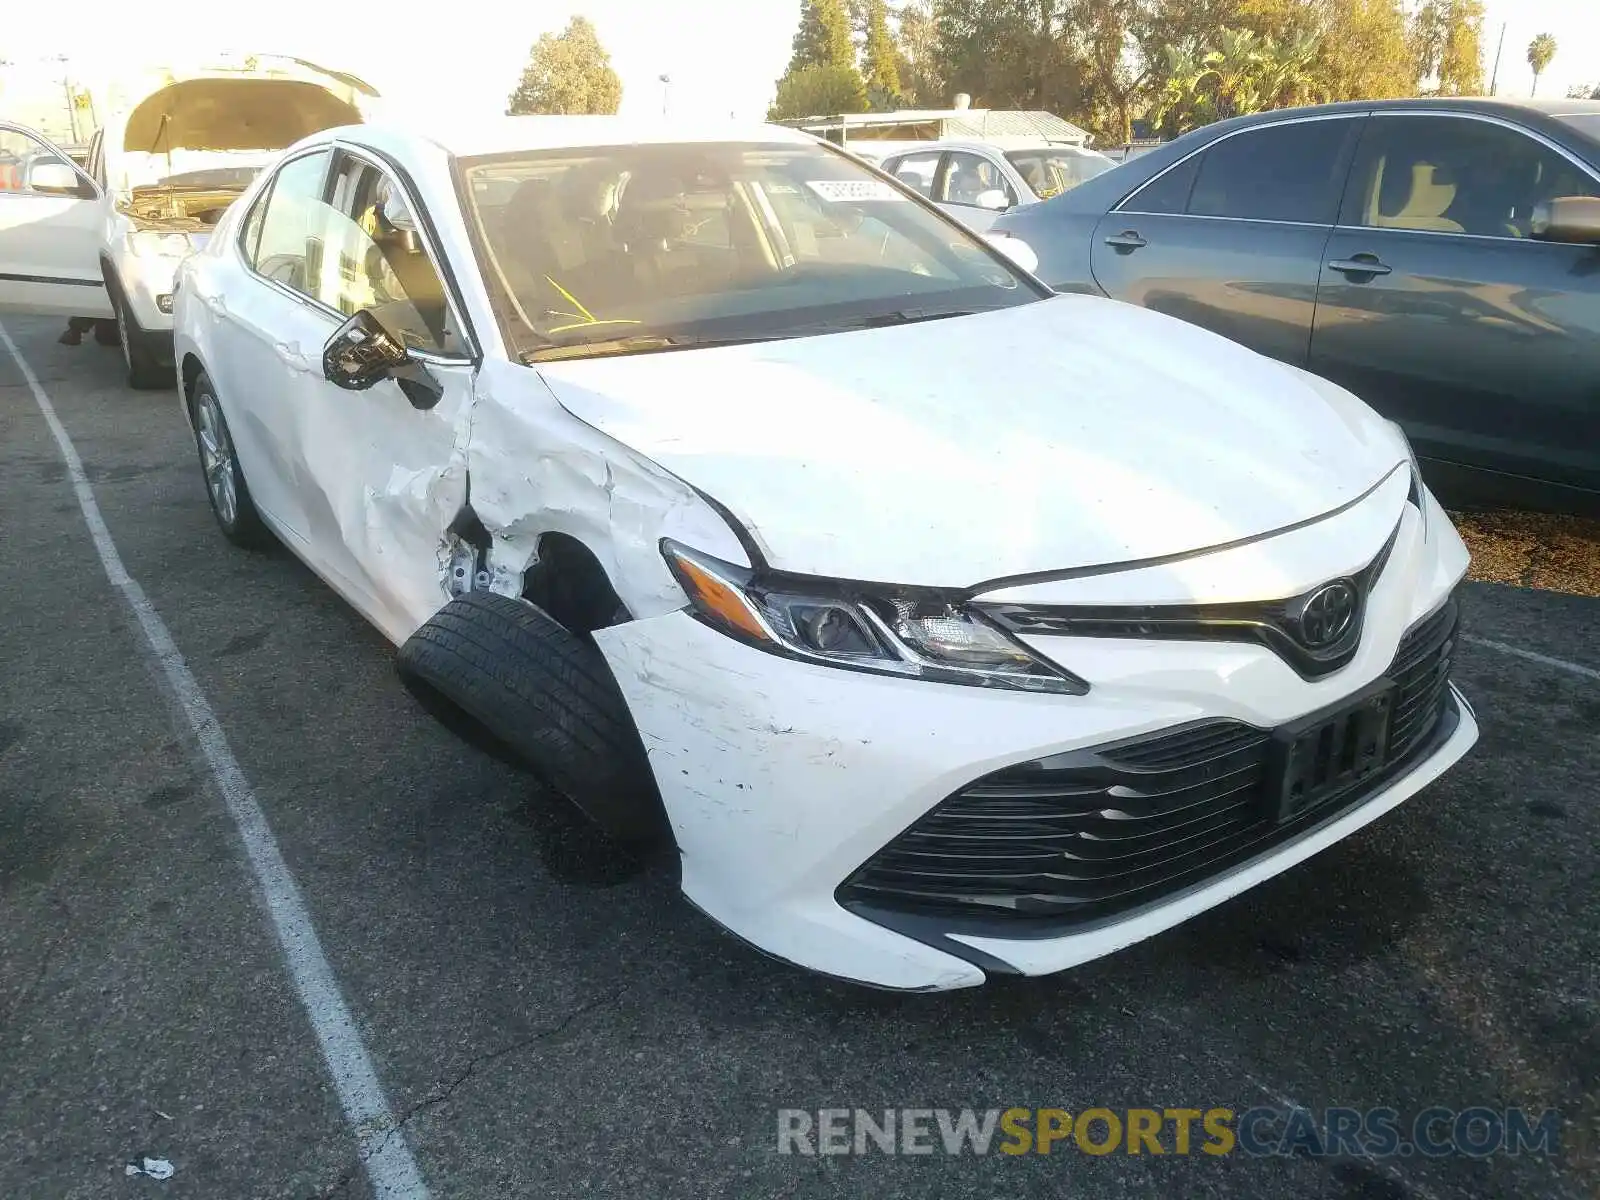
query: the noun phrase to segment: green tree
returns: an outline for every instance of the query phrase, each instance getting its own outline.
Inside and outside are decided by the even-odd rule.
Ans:
[[[1550,33],[1540,33],[1530,43],[1527,50],[1527,60],[1533,72],[1533,86],[1530,94],[1536,94],[1537,90],[1538,80],[1555,56],[1557,49],[1556,39]]]
[[[1318,97],[1327,101],[1397,98],[1416,94],[1420,73],[1408,39],[1407,16],[1399,0],[1312,0],[1321,37],[1308,73],[1316,82]]]
[[[889,26],[887,0],[868,0],[866,7],[866,25],[863,66],[862,70],[868,94],[872,99],[876,108],[892,108],[897,106],[902,90],[899,68],[897,47]]]
[[[912,0],[898,11],[897,70],[905,103],[917,107],[937,107],[947,102],[945,79],[938,52],[938,33],[932,12],[925,0]]]
[[[1425,0],[1412,19],[1411,36],[1417,79],[1434,81],[1433,93],[1449,96],[1480,94],[1484,89],[1481,37],[1484,14],[1483,0]]]
[[[543,34],[531,49],[529,60],[508,103],[507,115],[534,114],[615,114],[620,103],[622,87],[593,25],[583,16],[574,16],[560,35]]]
[[[851,21],[844,0],[803,0],[799,27],[793,39],[793,52],[786,74],[793,73],[810,66],[848,66],[854,68],[855,52]]]
[[[867,111],[867,99],[861,76],[853,65],[812,65],[788,72],[778,82],[775,100],[768,112],[768,121],[778,121],[813,116]]]
[[[1070,110],[1077,101],[1077,67],[1067,22],[1069,4],[1077,0],[934,0],[932,11],[937,40],[936,54],[945,86],[945,101],[955,92],[968,92],[979,107]]]

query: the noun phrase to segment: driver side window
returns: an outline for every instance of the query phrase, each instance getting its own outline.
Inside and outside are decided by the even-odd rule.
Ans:
[[[411,348],[439,354],[458,355],[465,353],[441,277],[432,262],[410,212],[411,204],[398,184],[373,164],[353,155],[342,153],[335,167],[332,204],[325,217],[324,242],[325,250],[312,294],[317,300],[347,315],[369,308]]]

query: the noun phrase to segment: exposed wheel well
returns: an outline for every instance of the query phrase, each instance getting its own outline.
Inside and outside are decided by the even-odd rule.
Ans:
[[[523,597],[550,614],[559,623],[573,632],[587,633],[631,620],[631,614],[616,592],[601,562],[586,545],[577,539],[561,533],[546,533],[540,538],[538,560],[523,576]]]
[[[187,406],[189,402],[195,381],[204,368],[197,356],[191,353],[184,356],[181,366],[181,375],[183,391],[183,398]]]

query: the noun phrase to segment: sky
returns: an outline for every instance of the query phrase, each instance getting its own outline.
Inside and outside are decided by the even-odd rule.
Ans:
[[[631,115],[659,114],[663,103],[662,73],[672,79],[666,98],[672,115],[761,119],[772,97],[775,80],[788,61],[800,0],[606,0],[508,5],[502,0],[452,0],[447,4],[392,0],[375,5],[347,5],[327,0],[268,0],[262,5],[215,5],[203,18],[133,23],[127,0],[70,0],[26,26],[8,21],[0,52],[19,66],[42,55],[71,54],[75,69],[89,75],[130,57],[158,63],[169,55],[221,48],[293,54],[359,75],[375,85],[398,114],[418,113],[435,119],[502,112],[530,48],[541,32],[557,31],[580,10],[593,21],[623,82],[622,112]],[[1507,26],[1498,83],[1501,96],[1527,96],[1532,82],[1525,49],[1535,33],[1554,33],[1559,52],[1538,88],[1541,96],[1560,97],[1572,83],[1600,81],[1600,0],[1486,0],[1485,73],[1491,69],[1502,22]]]

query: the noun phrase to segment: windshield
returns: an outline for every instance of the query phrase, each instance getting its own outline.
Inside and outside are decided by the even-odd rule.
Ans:
[[[1022,150],[1010,152],[1006,155],[1039,199],[1047,199],[1072,188],[1112,168],[1115,164],[1110,158],[1096,152],[1057,149],[1053,150]]]
[[[458,161],[478,253],[508,343],[520,354],[604,343],[625,339],[632,351],[720,339],[757,340],[963,313],[1030,302],[1042,295],[974,237],[844,155],[823,145],[694,143],[531,151]]]

